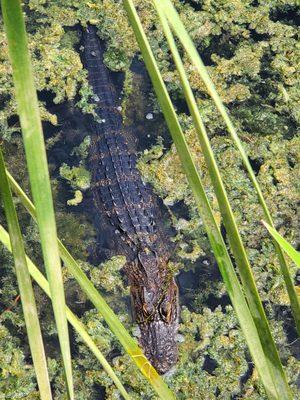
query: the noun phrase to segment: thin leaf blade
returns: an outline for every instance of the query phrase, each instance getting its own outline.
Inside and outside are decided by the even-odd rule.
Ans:
[[[39,389],[41,400],[52,400],[52,397],[48,372],[46,358],[36,305],[34,294],[26,260],[24,247],[21,233],[8,181],[6,174],[4,161],[1,149],[0,150],[0,191],[3,204],[8,225],[9,233],[11,240],[11,247],[14,259],[17,279],[18,283],[25,322],[29,344],[30,348]]]
[[[268,369],[264,363],[268,362],[264,354],[260,340],[257,335],[256,329],[244,298],[240,291],[239,284],[224,242],[204,191],[201,180],[186,142],[171,101],[159,71],[148,41],[145,34],[133,3],[131,0],[122,0],[135,34],[158,99],[167,123],[188,180],[193,193],[208,236],[219,266],[229,294],[236,310],[240,310],[240,301],[243,303],[245,313],[248,309],[247,320],[243,318],[242,312],[238,313],[240,321],[247,334],[247,321],[250,329],[252,329],[253,337],[256,337],[260,352],[257,359],[265,369]],[[281,393],[286,393],[285,398],[290,400],[289,388],[285,387],[285,391],[281,390],[278,394],[273,381],[267,371],[263,374],[266,392],[270,398],[282,399]],[[281,375],[281,365],[279,360],[279,371]],[[239,301],[237,301],[237,294],[239,294]],[[248,336],[250,344],[252,338]],[[252,345],[252,350],[256,350]],[[261,373],[264,368],[260,368]]]
[[[175,8],[170,0],[163,0],[160,4],[163,8],[166,16],[176,35],[178,37],[198,72],[214,102],[223,119],[232,138],[241,156],[243,162],[247,170],[250,179],[255,189],[266,219],[269,224],[274,228],[273,221],[264,197],[246,153],[235,128],[218,93],[194,44],[188,34],[182,22],[179,17]],[[279,245],[274,240],[274,244],[278,257],[282,274],[285,282],[290,300],[292,312],[294,317],[297,330],[300,336],[300,300],[296,293],[295,287],[291,278],[286,260]]]
[[[230,203],[212,150],[206,130],[201,117],[182,62],[172,34],[161,2],[154,0],[155,7],[158,13],[174,59],[182,84],[186,100],[191,113],[197,134],[208,169],[226,229],[232,249],[238,265],[243,284],[253,317],[259,316],[259,320],[255,319],[258,326],[258,333],[266,355],[265,359],[269,365],[268,369],[273,377],[273,382],[280,398],[288,398],[289,394],[289,389],[283,369],[268,324],[256,286],[244,246],[241,239]],[[261,378],[265,373],[264,368],[259,368]]]
[[[263,221],[262,222],[269,232],[270,234],[276,241],[286,253],[299,268],[300,266],[300,253],[292,247],[290,243],[285,239],[272,227],[267,223],[267,222]]]
[[[113,381],[125,400],[131,400],[126,390],[119,379],[114,372],[110,365],[105,358],[91,337],[86,330],[85,326],[75,314],[66,306],[66,314],[68,319],[70,323],[81,337],[86,344],[94,354],[100,362],[104,369]],[[29,257],[25,256],[28,267],[29,272],[32,277],[38,284],[46,294],[51,299],[50,287],[48,282],[43,275],[31,260]],[[12,244],[9,236],[6,230],[0,225],[0,240],[7,249],[12,253]]]
[[[21,126],[32,193],[37,212],[37,218],[41,241],[43,256],[51,290],[53,308],[58,334],[65,373],[67,390],[70,400],[74,399],[74,395],[69,337],[67,321],[65,313],[65,301],[60,259],[58,250],[55,220],[47,161],[37,97],[28,47],[24,20],[20,0],[1,0],[3,18],[8,44],[9,55],[12,66],[14,84],[18,110]]]

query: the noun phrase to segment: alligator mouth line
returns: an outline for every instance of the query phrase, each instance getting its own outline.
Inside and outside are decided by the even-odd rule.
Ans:
[[[177,348],[176,339],[179,315],[178,298],[178,289],[174,279],[168,268],[168,261],[171,250],[170,240],[159,218],[159,207],[155,196],[150,186],[145,185],[136,166],[136,154],[128,145],[127,138],[120,111],[120,100],[112,83],[110,73],[103,61],[103,56],[105,49],[97,34],[96,26],[89,25],[83,32],[82,60],[84,66],[88,73],[88,81],[94,93],[93,102],[95,108],[96,118],[91,124],[91,128],[93,136],[90,159],[92,174],[92,182],[94,202],[97,209],[110,223],[119,234],[122,244],[122,251],[127,259],[125,270],[131,289],[132,307],[136,321],[140,328],[141,334],[140,342],[147,357],[160,374],[167,372],[177,362]]]

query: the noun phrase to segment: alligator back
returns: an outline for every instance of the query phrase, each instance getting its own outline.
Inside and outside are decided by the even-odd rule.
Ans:
[[[129,148],[122,124],[122,117],[119,110],[120,102],[112,83],[110,74],[103,61],[103,46],[97,35],[95,27],[89,26],[84,34],[84,49],[83,54],[85,67],[88,71],[88,80],[94,91],[94,100],[98,121],[93,124],[94,136],[92,148],[92,178],[96,203],[104,209],[111,222],[120,233],[123,239],[131,249],[137,251],[146,247],[153,247],[157,241],[157,232],[154,214],[156,206],[151,190],[144,183],[136,167],[136,155]]]
[[[122,124],[122,118],[118,108],[120,105],[120,100],[113,84],[112,84],[110,75],[108,70],[104,63],[103,57],[104,55],[104,46],[97,35],[97,31],[96,27],[90,25],[83,31],[83,44],[84,42],[83,57],[84,65],[88,72],[88,81],[93,89],[94,95],[93,99],[95,104],[98,106],[97,113],[102,120],[105,120],[104,125],[118,130]]]

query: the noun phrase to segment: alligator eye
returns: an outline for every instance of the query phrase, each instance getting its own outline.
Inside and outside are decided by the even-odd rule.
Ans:
[[[143,312],[146,317],[148,317],[150,314],[147,308],[147,305],[145,304],[144,303],[142,309],[143,307]]]
[[[162,302],[159,309],[160,314],[163,320],[168,323],[172,320],[171,319],[172,308],[170,304],[166,304],[165,302]]]
[[[154,312],[155,310],[154,305],[154,301],[155,297],[154,293],[150,290],[144,287],[143,290],[143,295],[142,306],[143,312],[146,318],[150,317]]]

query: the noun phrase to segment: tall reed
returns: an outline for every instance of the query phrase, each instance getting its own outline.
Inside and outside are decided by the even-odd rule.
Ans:
[[[67,320],[65,312],[65,300],[60,260],[57,240],[55,219],[46,154],[38,103],[28,45],[23,14],[19,0],[1,0],[3,18],[8,44],[9,56],[11,61],[17,105],[21,126],[31,189],[37,212],[37,219],[39,230],[44,261],[51,292],[52,303],[59,340],[65,373],[68,396],[70,400],[74,399],[74,394],[69,336]]]
[[[236,130],[222,101],[209,75],[193,42],[189,36],[171,0],[164,0],[160,2],[155,1],[156,6],[164,10],[166,17],[175,34],[179,39],[182,44],[192,63],[196,68],[198,72],[217,108],[240,154],[242,160],[248,173],[250,179],[256,192],[267,222],[270,226],[274,228],[274,224],[271,215],[256,177],[248,158],[245,150],[240,140]],[[278,256],[280,266],[290,301],[293,315],[298,333],[300,336],[300,297],[297,295],[294,283],[290,273],[289,268],[283,253],[278,243],[274,240],[274,244],[275,250]],[[235,246],[235,242],[231,244]]]
[[[296,265],[298,267],[300,267],[300,252],[299,252],[293,248],[291,244],[286,241],[275,229],[266,222],[262,220],[262,222],[269,232],[270,234],[282,249],[290,258]]]
[[[225,283],[238,317],[250,350],[261,376],[266,392],[270,399],[291,399],[291,394],[268,324],[258,293],[243,244],[241,240],[225,190],[210,147],[203,123],[200,116],[174,41],[167,20],[167,14],[170,9],[162,6],[166,3],[154,0],[154,5],[158,13],[174,57],[183,85],[185,97],[189,106],[208,167],[224,222],[229,238],[230,244],[242,278],[243,289],[247,296],[248,307],[239,287],[238,282],[230,258],[209,204],[205,194],[201,180],[186,142],[175,111],[161,76],[156,62],[145,34],[132,0],[123,0],[124,6],[133,29],[156,93],[185,172],[194,196],[208,236]],[[245,320],[243,311],[237,312],[242,304],[247,315]],[[259,344],[258,348],[252,341],[253,336]],[[242,294],[238,301],[233,295]],[[249,336],[249,325],[254,333]]]
[[[102,365],[104,369],[115,384],[124,398],[126,400],[130,400],[130,396],[128,394],[126,390],[101,352],[93,340],[87,332],[84,325],[76,315],[66,306],[66,315],[68,320],[75,330],[81,337],[82,339]],[[50,288],[48,282],[39,270],[34,264],[29,257],[27,257],[24,252],[25,257],[26,267],[28,264],[28,270],[30,274],[46,294],[47,296],[51,298]],[[7,249],[11,252],[13,247],[11,241],[11,237],[4,228],[0,224],[0,240]],[[35,363],[35,370],[38,377],[39,372],[38,367]],[[43,393],[40,389],[41,398],[43,399],[42,394]],[[27,328],[28,333],[30,331],[31,327]]]
[[[51,391],[47,367],[46,357],[43,342],[36,305],[32,284],[27,264],[22,236],[19,225],[16,211],[14,205],[11,192],[6,173],[4,161],[1,149],[0,150],[0,187],[1,199],[4,207],[9,233],[11,244],[11,249],[14,258],[16,274],[21,300],[30,349],[36,374],[41,400],[52,400],[52,396]]]

